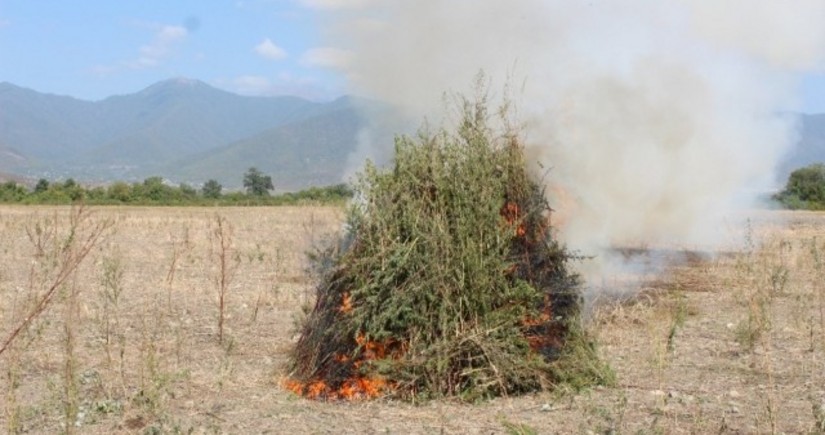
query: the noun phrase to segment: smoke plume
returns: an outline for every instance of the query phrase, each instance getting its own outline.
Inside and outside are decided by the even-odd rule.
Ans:
[[[532,156],[550,170],[546,178],[563,239],[573,250],[603,258],[585,272],[592,279],[606,273],[608,248],[617,244],[668,244],[680,246],[711,246],[720,241],[734,211],[753,205],[757,195],[775,187],[774,171],[778,161],[795,141],[794,119],[780,114],[795,107],[797,82],[804,72],[823,69],[825,58],[825,2],[818,0],[779,2],[743,0],[609,0],[521,0],[515,1],[431,0],[413,1],[373,0],[326,12],[329,40],[352,54],[344,71],[355,93],[395,104],[417,118],[437,119],[443,109],[442,92],[466,92],[480,69],[492,80],[491,90],[500,89],[509,81]],[[360,151],[370,155],[368,142]]]

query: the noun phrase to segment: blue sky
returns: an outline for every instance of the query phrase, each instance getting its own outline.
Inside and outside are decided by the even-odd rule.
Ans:
[[[343,78],[331,67],[335,60],[335,51],[321,45],[319,34],[318,0],[228,0],[224,1],[186,0],[105,0],[68,1],[64,0],[0,0],[0,80],[41,91],[93,100],[137,91],[158,81],[174,77],[194,78],[233,92],[254,95],[296,94],[314,99],[328,99],[344,93]]]
[[[802,81],[801,87],[802,103],[802,110],[807,113],[825,113],[825,74],[808,74]]]
[[[79,1],[58,0],[0,0],[0,80],[41,91],[96,101],[111,95],[136,92],[158,81],[174,77],[196,78],[219,88],[247,95],[297,95],[317,100],[327,100],[346,93],[345,78],[335,67],[341,55],[335,48],[326,46],[321,37],[323,28],[322,11],[346,2],[339,0],[92,0]],[[808,74],[801,82],[802,111],[825,113],[825,74]],[[362,0],[346,0],[357,3]]]

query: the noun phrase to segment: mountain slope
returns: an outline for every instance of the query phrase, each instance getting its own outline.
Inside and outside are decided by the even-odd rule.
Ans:
[[[258,134],[263,131],[313,117],[336,108],[330,104],[318,103],[295,97],[246,97],[219,90],[197,80],[172,79],[157,83],[137,93],[111,97],[97,103],[41,93],[6,83],[0,84],[0,154],[6,156],[0,164],[0,169],[37,176],[72,176],[84,179],[127,179],[156,174],[158,169],[185,156],[201,153]]]
[[[243,175],[249,167],[254,166],[272,177],[277,190],[290,190],[315,185],[335,184],[341,181],[347,156],[354,150],[358,132],[364,123],[354,106],[346,106],[303,120],[265,131],[252,137],[238,141],[219,149],[176,164],[174,170],[181,179],[194,183],[200,183],[212,177],[228,187],[240,187]]]
[[[815,163],[825,163],[825,114],[800,114],[798,119],[799,131],[799,139],[796,145],[785,157],[780,165],[778,173],[778,181],[783,185],[792,171],[799,168]]]
[[[54,159],[64,159],[82,149],[83,145],[93,140],[95,133],[94,121],[100,112],[94,103],[78,100],[73,98],[40,93],[4,82],[0,84],[0,146],[7,151],[12,150],[21,158],[20,163]]]
[[[323,105],[292,97],[277,97],[265,98],[243,97],[213,88],[200,82],[179,79],[159,83],[133,95],[109,98],[101,103],[109,114],[104,125],[118,133],[106,138],[102,145],[90,151],[89,155],[93,162],[116,164],[140,162],[149,166],[165,163],[172,159],[214,148],[257,133],[263,130],[305,118],[324,110]]]

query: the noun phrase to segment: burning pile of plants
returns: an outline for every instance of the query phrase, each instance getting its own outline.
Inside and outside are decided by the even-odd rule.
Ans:
[[[522,143],[513,128],[492,129],[484,97],[474,101],[462,100],[463,112],[455,133],[444,131],[397,138],[394,166],[384,171],[369,163],[355,187],[356,199],[348,214],[348,229],[340,245],[315,258],[321,274],[314,306],[300,326],[300,337],[292,353],[286,387],[307,398],[346,399],[388,396],[411,398],[458,396],[466,400],[538,390],[565,381],[576,387],[609,380],[609,369],[599,362],[593,347],[578,327],[579,300],[578,277],[567,269],[572,255],[553,238],[549,208],[542,188],[526,170]]]

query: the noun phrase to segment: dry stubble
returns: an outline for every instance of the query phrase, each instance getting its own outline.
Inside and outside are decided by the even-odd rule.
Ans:
[[[277,381],[294,334],[293,321],[311,293],[304,252],[341,228],[342,210],[331,208],[109,208],[94,209],[93,219],[114,221],[112,233],[95,248],[55,302],[0,359],[2,410],[0,421],[4,429],[44,433],[74,428],[83,433],[142,432],[155,428],[165,432],[296,432],[505,433],[516,429],[544,433],[599,431],[670,433],[812,431],[825,417],[817,414],[825,397],[825,215],[812,213],[756,212],[751,228],[733,237],[739,243],[737,252],[672,267],[665,276],[642,284],[638,299],[598,309],[591,326],[598,334],[604,356],[617,372],[620,386],[575,394],[552,392],[469,405],[440,401],[419,405],[381,401],[365,403],[325,403],[302,400],[279,387]],[[65,228],[68,208],[3,206],[0,212],[0,333],[5,335],[35,297],[32,282],[48,265],[33,263],[36,253],[24,230],[38,220],[54,218],[57,228]],[[220,270],[210,243],[217,214],[224,217],[233,230],[232,258],[238,268],[225,293],[224,341],[218,341]],[[66,358],[73,358],[74,396],[65,394]],[[78,401],[74,418],[64,416],[68,399]],[[66,346],[65,320],[72,318],[72,346]],[[66,303],[77,303],[71,317],[65,315]],[[762,323],[748,321],[753,316],[762,316]]]

